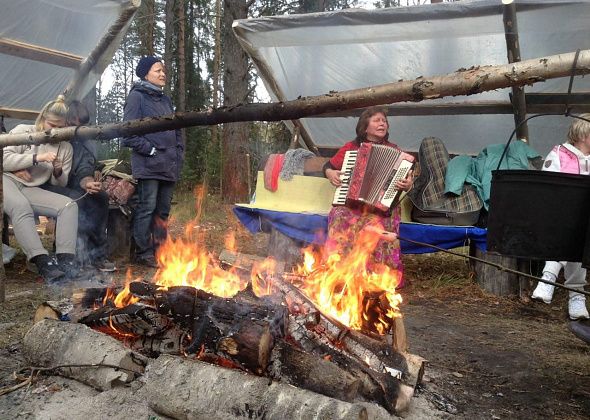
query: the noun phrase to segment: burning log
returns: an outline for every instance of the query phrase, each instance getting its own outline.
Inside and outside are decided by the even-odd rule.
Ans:
[[[240,361],[246,368],[260,375],[264,373],[269,363],[270,358],[270,354],[274,345],[274,338],[271,332],[268,322],[254,320],[240,322],[235,332],[231,332],[228,336],[220,338],[217,344],[217,350],[229,356],[233,359]]]
[[[218,297],[192,287],[172,287],[166,290],[160,289],[153,285],[134,281],[130,286],[130,293],[153,300],[158,312],[171,318],[190,333],[192,341],[187,349],[188,353],[196,353],[203,347],[235,360],[248,370],[261,375],[267,368],[272,348],[276,340],[284,335],[286,320],[288,316],[287,308],[256,297],[248,291],[242,292],[231,299]]]
[[[184,349],[187,345],[188,339],[186,332],[176,327],[173,327],[156,336],[142,336],[124,339],[125,344],[130,348],[146,355],[156,357],[161,354],[173,354],[177,355],[182,353]]]
[[[357,402],[364,401],[377,403],[386,408],[391,412],[403,412],[408,408],[414,389],[401,385],[397,381],[387,375],[380,376],[353,360],[338,352],[332,352],[327,348],[323,348],[325,358],[314,355],[298,350],[286,342],[279,342],[273,350],[272,363],[269,369],[269,373],[272,378],[334,398],[349,402]]]
[[[421,382],[424,369],[424,360],[416,356],[396,351],[386,340],[373,338],[367,335],[349,328],[332,318],[320,312],[315,306],[299,289],[287,282],[273,276],[272,281],[273,287],[285,294],[287,300],[293,302],[307,313],[304,326],[298,322],[289,322],[289,333],[309,351],[318,343],[343,350],[358,360],[365,363],[376,372],[389,374],[400,379],[405,383],[413,388]],[[398,345],[404,346],[397,341]]]
[[[265,379],[193,360],[189,360],[167,356],[161,356],[147,367],[146,384],[144,388],[151,408],[160,414],[179,419],[200,418],[278,418],[301,419],[321,418],[328,419],[367,419],[367,409],[361,405],[343,402],[305,390]]]
[[[260,264],[268,260],[268,257],[263,257],[240,253],[233,252],[228,250],[222,250],[218,258],[223,269],[232,267],[246,273],[250,273],[256,264]],[[280,273],[284,271],[284,263],[281,261],[274,261],[272,268],[275,273]]]
[[[110,306],[105,306],[98,309],[86,316],[79,319],[78,322],[100,330],[107,331],[111,329],[124,336],[134,335],[135,336],[157,336],[172,326],[171,320],[167,317],[157,312],[154,308],[139,304],[131,304],[121,308],[114,308]]]
[[[59,374],[75,379],[102,391],[134,380],[137,375],[142,374],[147,363],[146,358],[124,347],[122,343],[111,337],[93,330],[84,325],[47,319],[38,322],[28,331],[24,338],[23,345],[23,351],[26,358],[33,366],[40,367],[71,366],[55,369]],[[103,365],[116,366],[119,368],[107,367]],[[88,369],[89,365],[96,366]]]
[[[329,356],[334,363],[344,367],[350,372],[355,372],[358,377],[367,378],[366,383],[376,383],[378,391],[372,394],[371,400],[378,402],[389,411],[399,413],[405,411],[408,407],[415,388],[400,383],[401,372],[397,371],[400,375],[391,373],[396,369],[384,370],[388,367],[383,364],[383,370],[377,370],[369,364],[367,360],[362,361],[349,354],[340,344],[331,340],[329,336],[320,332],[315,328],[299,324],[295,318],[291,318],[289,325],[289,335],[306,350],[320,356]],[[365,385],[371,389],[376,385]]]

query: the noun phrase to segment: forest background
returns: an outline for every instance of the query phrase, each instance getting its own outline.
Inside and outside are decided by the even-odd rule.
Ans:
[[[353,7],[378,8],[414,5],[438,2],[442,0],[390,0],[374,1],[352,0],[143,0],[141,5],[106,74],[97,85],[95,94],[96,124],[102,124],[122,121],[125,99],[136,77],[134,71],[140,56],[153,55],[163,58],[168,76],[166,91],[172,98],[177,112],[208,109],[245,103],[269,101],[260,97],[259,80],[254,67],[232,32],[232,22],[237,19],[277,15],[285,15],[340,10]],[[210,192],[220,193],[225,202],[241,202],[248,201],[256,172],[261,161],[267,154],[287,151],[292,137],[283,122],[241,122],[207,127],[202,126],[183,129],[183,137],[185,144],[185,160],[180,185],[182,189],[191,189],[198,184],[205,185]],[[99,159],[128,158],[129,150],[121,147],[119,138],[99,145]]]

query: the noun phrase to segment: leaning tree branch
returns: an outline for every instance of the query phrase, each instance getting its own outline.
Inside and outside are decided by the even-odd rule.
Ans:
[[[81,137],[105,140],[193,126],[203,126],[242,121],[269,121],[292,120],[326,113],[377,105],[410,101],[414,102],[451,96],[470,95],[497,89],[518,86],[530,85],[550,79],[571,75],[575,54],[574,52],[495,66],[477,66],[467,69],[461,69],[451,74],[429,77],[420,77],[415,80],[404,81],[340,92],[331,92],[324,95],[300,98],[286,102],[242,104],[203,111],[195,111],[96,126],[78,127],[70,127],[35,133],[0,135],[0,147],[12,145],[52,143],[71,139],[76,134]],[[582,50],[579,55],[576,68],[573,73],[578,76],[590,73],[590,50]]]

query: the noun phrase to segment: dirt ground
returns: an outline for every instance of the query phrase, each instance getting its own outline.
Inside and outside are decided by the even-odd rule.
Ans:
[[[524,303],[515,298],[501,298],[483,293],[476,284],[464,259],[440,253],[405,257],[407,286],[400,291],[404,300],[402,310],[411,352],[428,360],[424,383],[407,418],[526,419],[533,418],[590,419],[590,346],[569,333],[566,312],[566,294],[559,289],[551,306],[532,302]],[[46,375],[30,386],[0,396],[0,418],[69,418],[137,418],[152,419],[163,418],[150,410],[133,387],[111,392],[99,393],[71,380]],[[19,254],[7,267],[6,302],[0,305],[0,391],[20,383],[13,375],[28,364],[21,355],[22,338],[31,325],[34,311],[40,303],[61,293],[47,287],[33,274],[26,270],[23,254]],[[249,254],[265,255],[268,238],[264,233],[254,236],[243,229],[232,215],[230,207],[214,203],[205,209],[199,227],[205,234],[205,245],[216,256],[224,247],[223,235],[229,231],[235,232],[238,251]],[[130,265],[122,255],[117,261],[119,269],[113,276],[97,277],[94,282],[122,282],[129,268],[136,277],[149,278],[152,272]],[[172,230],[175,234],[182,231],[183,223],[175,223]]]

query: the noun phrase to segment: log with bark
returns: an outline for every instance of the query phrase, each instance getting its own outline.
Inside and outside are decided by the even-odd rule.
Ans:
[[[285,341],[281,341],[273,348],[272,362],[269,368],[269,375],[274,379],[344,401],[351,402],[359,402],[363,401],[377,403],[391,412],[402,413],[408,409],[414,389],[402,385],[396,380],[390,376],[370,371],[360,363],[326,347],[322,347],[323,357],[299,350]]]
[[[146,383],[143,390],[152,409],[160,414],[174,418],[183,419],[208,418],[218,419],[225,418],[262,418],[315,419],[367,419],[367,411],[362,405],[344,402],[305,390],[256,376],[244,374],[238,371],[223,368],[198,361],[163,355],[149,364],[146,374]]]
[[[284,335],[288,312],[286,307],[274,303],[269,299],[259,299],[248,290],[239,293],[232,298],[222,298],[191,287],[172,287],[164,290],[150,284],[139,282],[134,282],[130,284],[130,293],[152,299],[158,312],[169,317],[191,334],[192,341],[187,349],[188,353],[197,353],[203,348],[228,357],[254,373],[262,374],[268,366],[270,354],[276,340]]]
[[[370,368],[379,373],[387,373],[393,376],[399,376],[406,385],[415,388],[421,381],[424,370],[425,360],[417,356],[396,350],[384,337],[380,339],[349,328],[332,318],[320,312],[315,306],[301,291],[291,284],[277,276],[268,279],[275,289],[285,294],[287,300],[301,308],[306,313],[304,322],[297,322],[292,319],[289,323],[289,333],[309,351],[314,351],[317,344],[332,346],[345,351],[354,358],[367,364]],[[393,338],[394,343],[403,347],[405,339],[397,341]],[[401,332],[401,327],[397,326],[401,334],[406,334]]]
[[[121,342],[107,335],[93,330],[85,325],[48,319],[44,319],[36,323],[26,334],[23,341],[23,353],[31,365],[36,367],[51,368],[58,366],[71,366],[58,368],[54,370],[61,375],[75,379],[102,391],[120,385],[130,382],[143,373],[147,361],[145,357],[124,347]]]
[[[410,80],[340,92],[333,92],[320,96],[308,97],[277,103],[244,104],[202,112],[196,111],[90,127],[71,127],[55,129],[44,132],[21,134],[0,134],[0,146],[48,143],[69,140],[75,136],[100,140],[106,140],[118,137],[125,137],[194,126],[208,126],[230,122],[247,121],[271,121],[292,120],[326,113],[377,105],[411,101],[416,102],[450,96],[469,95],[502,88],[530,85],[550,79],[573,75],[582,75],[590,73],[590,50],[583,50],[579,52],[576,68],[572,70],[576,52],[531,59],[509,64],[493,66],[477,66],[467,69],[460,69],[453,73],[430,77],[419,77],[415,80]]]

